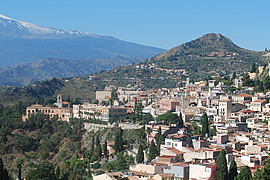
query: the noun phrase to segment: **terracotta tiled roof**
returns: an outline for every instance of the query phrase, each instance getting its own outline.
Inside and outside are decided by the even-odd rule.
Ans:
[[[173,177],[174,176],[170,173],[167,173],[159,175],[163,178],[169,177]]]
[[[259,103],[267,102],[264,100],[256,100],[252,102],[261,102]]]
[[[239,97],[253,97],[251,95],[245,94],[240,94],[235,96]]]
[[[189,147],[182,147],[185,148],[191,151],[195,151],[193,148]]]
[[[183,152],[171,147],[168,147],[167,149],[177,154],[185,154]]]

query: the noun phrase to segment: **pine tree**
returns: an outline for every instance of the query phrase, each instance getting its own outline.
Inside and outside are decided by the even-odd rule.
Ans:
[[[224,149],[222,149],[219,155],[217,160],[217,164],[219,168],[218,172],[217,170],[220,180],[227,180],[228,174],[227,159],[226,161],[225,153]]]
[[[237,176],[236,180],[252,180],[252,175],[249,167],[247,166],[245,166],[240,172]]]
[[[202,126],[202,129],[201,134],[203,137],[206,136],[206,133],[209,137],[209,128],[208,117],[206,113],[205,112],[201,118],[200,117],[200,122]]]
[[[107,144],[107,140],[105,140],[103,148],[104,155],[105,159],[108,159],[108,155]]]
[[[138,154],[136,155],[136,159],[137,163],[143,163],[144,161],[144,156],[143,149],[141,144],[140,142],[138,150]]]
[[[228,176],[228,178],[229,180],[232,179],[233,180],[235,176],[236,177],[238,175],[236,162],[233,160],[230,165]]]
[[[156,147],[154,142],[152,139],[151,144],[149,148],[148,159],[149,163],[150,162],[155,158],[157,154],[156,151]]]

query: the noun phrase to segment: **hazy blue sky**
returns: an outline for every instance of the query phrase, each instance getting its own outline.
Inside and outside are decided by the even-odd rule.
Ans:
[[[0,13],[9,17],[43,26],[53,27],[68,30],[79,30],[100,35],[112,36],[127,41],[168,49],[211,32],[220,33],[230,38],[239,46],[252,50],[262,50],[266,47],[270,50],[270,38],[269,34],[270,28],[270,0],[253,1],[249,0],[132,0],[42,0],[3,0],[0,4]]]

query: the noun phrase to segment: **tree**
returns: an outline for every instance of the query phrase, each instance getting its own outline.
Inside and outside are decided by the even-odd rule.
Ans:
[[[107,145],[107,140],[105,140],[103,148],[104,156],[104,157],[107,161],[108,158],[108,154]]]
[[[143,163],[144,161],[144,156],[143,149],[141,144],[140,142],[138,150],[138,154],[136,155],[136,159],[137,163]]]
[[[266,180],[270,179],[270,158],[268,158],[268,159],[264,161],[263,165],[264,165],[261,169],[257,169],[255,173],[254,174],[254,180]]]
[[[232,179],[233,180],[235,176],[236,177],[238,175],[236,162],[233,160],[230,165],[228,176],[228,179]]]
[[[101,159],[102,155],[102,148],[100,143],[97,147],[97,155],[98,159]]]
[[[247,166],[245,166],[240,172],[237,176],[236,180],[252,180],[252,175],[249,167]]]
[[[148,126],[146,131],[147,133],[147,145],[149,145],[149,137],[151,133],[151,130]]]
[[[55,173],[57,178],[61,177],[60,176],[60,170],[59,166],[58,165],[56,169],[56,173]]]
[[[162,135],[161,126],[159,126],[159,127],[156,140],[157,146],[156,147],[156,151],[158,157],[160,153],[160,147],[162,143],[164,140],[164,136]]]
[[[225,156],[225,152],[224,149],[222,149],[217,159],[217,164],[219,168],[218,172],[217,170],[220,180],[226,180],[228,176],[228,173],[227,160]]]
[[[2,158],[0,158],[0,180],[9,180],[9,176],[8,175],[7,169],[4,168],[4,165],[2,161]]]
[[[184,126],[182,116],[182,114],[181,111],[178,117],[177,127],[179,128],[183,128]]]
[[[162,121],[163,119],[166,123],[167,124],[176,124],[180,121],[179,120],[180,117],[176,114],[169,112],[158,116],[156,119],[158,121]]]
[[[212,170],[209,180],[219,180],[219,173],[218,175],[219,168],[217,164],[215,164],[215,166]]]
[[[96,139],[96,146],[97,148],[100,143],[99,136],[97,134]]]
[[[251,71],[251,73],[255,73],[256,71],[255,63],[253,63],[251,69],[250,73]]]
[[[52,164],[51,163],[43,162],[35,166],[35,168],[30,170],[28,174],[27,175],[27,180],[56,180],[56,177],[54,172],[54,168]]]
[[[157,154],[156,149],[156,147],[154,142],[152,139],[151,144],[149,148],[148,159],[149,163],[150,162],[155,158]]]
[[[91,151],[94,152],[94,145],[95,147],[94,141],[95,143],[94,138],[96,137],[92,136]]]
[[[236,72],[234,72],[232,76],[231,81],[236,78]]]
[[[19,180],[23,179],[21,177],[21,170],[23,163],[23,159],[20,158],[16,160],[16,165],[18,169],[18,180]]]
[[[114,143],[114,148],[116,153],[120,152],[124,150],[124,146],[122,145],[124,145],[122,135],[123,137],[123,130],[120,128],[119,127],[115,133],[114,140],[115,145]]]
[[[209,137],[209,128],[208,117],[206,113],[205,112],[201,118],[200,117],[200,122],[202,126],[201,136],[202,134],[202,136],[206,136],[206,133]]]

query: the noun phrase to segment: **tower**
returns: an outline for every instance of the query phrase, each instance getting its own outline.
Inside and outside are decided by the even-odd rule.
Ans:
[[[61,103],[63,100],[63,95],[62,94],[58,94],[57,97],[57,103]]]

